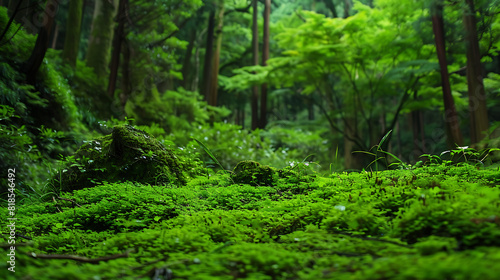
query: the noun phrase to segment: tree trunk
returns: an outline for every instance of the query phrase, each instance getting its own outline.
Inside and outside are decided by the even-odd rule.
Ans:
[[[110,1],[106,0],[96,0],[95,5],[90,37],[86,57],[86,62],[87,66],[92,67],[98,77],[106,77],[109,69],[109,65],[112,41],[114,29],[114,23],[113,19],[116,15],[118,4],[118,0],[114,0]]]
[[[192,71],[192,68],[191,59],[196,39],[197,35],[197,34],[194,30],[191,34],[184,58],[182,69],[182,73],[183,79],[182,84],[185,89],[189,89],[190,81],[190,77],[189,73],[193,72]]]
[[[56,21],[53,33],[51,47],[52,49],[56,49],[57,43],[59,32],[59,23],[58,25]]]
[[[204,63],[202,82],[200,88],[204,96],[206,101],[208,102],[209,92],[210,87],[212,66],[213,58],[213,45],[214,37],[215,15],[215,11],[211,11],[209,15],[208,21],[207,36],[205,52]]]
[[[36,79],[36,75],[41,64],[43,60],[49,45],[50,32],[51,32],[57,10],[58,10],[58,1],[54,0],[48,0],[43,15],[42,15],[44,24],[40,28],[34,48],[28,60],[24,63],[23,68],[23,72],[25,73],[27,81],[30,84],[35,85]]]
[[[481,57],[478,40],[474,4],[473,0],[465,0],[466,5],[466,9],[464,12],[464,22],[466,34],[467,64],[467,75],[469,99],[470,120],[471,130],[471,143],[473,144],[479,142],[485,137],[485,133],[489,128],[486,101],[486,97],[483,82],[482,66],[480,61]]]
[[[222,43],[222,34],[224,11],[224,0],[220,0],[217,6],[217,11],[215,20],[216,24],[215,37],[215,49],[213,57],[210,86],[208,93],[208,105],[217,106],[218,88],[218,77],[219,71],[220,55]]]
[[[263,67],[267,65],[267,61],[269,58],[269,27],[270,18],[271,0],[265,0],[264,18],[263,43],[263,48],[262,55],[263,53],[262,63]],[[267,124],[267,84],[263,84],[261,88],[261,103],[259,125],[260,129],[264,129]]]
[[[83,6],[83,0],[72,0],[69,4],[69,9],[66,27],[66,35],[65,39],[63,53],[62,53],[64,60],[65,58],[72,67],[76,67],[76,63],[79,49],[81,27]]]
[[[441,79],[445,112],[445,128],[447,136],[447,144],[449,148],[454,148],[456,145],[463,146],[463,140],[459,125],[458,118],[455,107],[453,98],[451,92],[451,88],[449,80],[449,75],[447,67],[445,41],[444,34],[443,11],[442,0],[436,0],[431,10],[432,16],[432,22],[437,54],[441,71]]]
[[[258,37],[258,0],[254,0],[252,4],[253,4],[252,32],[252,47],[253,61],[253,65],[258,65],[259,48]],[[251,108],[251,129],[254,130],[259,127],[258,103],[259,95],[259,88],[256,84],[252,87]]]
[[[348,18],[350,15],[350,11],[352,4],[351,0],[344,0],[344,18]]]
[[[109,80],[107,94],[113,98],[116,87],[119,66],[120,62],[121,48],[122,43],[125,37],[125,27],[126,15],[128,7],[128,0],[120,0],[119,4],[118,13],[116,18],[118,25],[114,33],[113,42],[113,46],[111,58]]]
[[[122,82],[122,89],[123,89],[120,95],[120,100],[122,107],[123,108],[124,108],[130,96],[132,86],[130,82],[130,58],[131,56],[130,47],[126,39],[123,42],[123,53]]]
[[[332,12],[332,16],[333,18],[337,18],[338,16],[335,5],[334,6],[333,0],[324,0],[325,4],[330,11]]]
[[[349,139],[357,139],[357,134],[356,132],[357,128],[356,119],[351,117],[346,117],[344,120],[344,164],[346,169],[361,169],[364,167],[359,153],[354,153],[352,152],[363,150],[356,145],[356,143]]]
[[[413,139],[413,158],[418,159],[422,154],[426,153],[425,148],[425,137],[424,128],[423,113],[420,109],[416,111],[412,111],[410,115],[410,125],[412,129]],[[417,92],[414,92],[414,100],[417,100]]]

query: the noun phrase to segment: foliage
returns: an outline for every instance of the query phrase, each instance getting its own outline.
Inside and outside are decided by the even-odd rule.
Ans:
[[[154,87],[150,94],[133,96],[126,106],[125,111],[128,117],[133,118],[136,125],[148,125],[151,123],[157,123],[168,134],[175,132],[180,135],[188,133],[211,119],[215,122],[229,113],[223,108],[218,108],[211,106],[207,106],[205,101],[201,101],[202,97],[198,93],[185,90],[181,87],[176,91],[167,91],[161,94]],[[186,135],[180,141],[179,145],[181,145],[189,140]]]
[[[26,278],[46,275],[52,279],[86,279],[98,277],[104,279],[149,279],[156,274],[195,279],[378,279],[382,278],[415,279],[440,279],[452,277],[459,279],[494,279],[499,272],[497,267],[500,230],[498,215],[500,191],[496,187],[500,181],[497,170],[476,168],[469,165],[459,166],[431,165],[411,170],[382,171],[376,179],[369,173],[336,173],[327,178],[310,179],[309,175],[295,175],[302,179],[290,185],[291,177],[281,177],[272,185],[234,184],[226,173],[196,177],[182,187],[146,185],[131,182],[107,183],[57,196],[53,200],[22,205],[17,212],[16,232],[33,240],[16,247],[16,260]],[[55,255],[84,257],[79,259],[49,259]],[[88,263],[83,260],[102,258],[100,262]],[[7,242],[3,234],[0,242]],[[0,208],[2,215],[8,209]],[[1,268],[6,271],[6,262]]]
[[[184,185],[188,176],[199,173],[195,169],[196,165],[188,165],[185,160],[175,155],[171,148],[163,145],[151,135],[132,126],[115,126],[111,134],[91,141],[81,146],[74,156],[66,158],[67,164],[66,168],[60,171],[52,181],[57,191],[69,191],[94,186],[103,182],[134,180],[155,185]]]

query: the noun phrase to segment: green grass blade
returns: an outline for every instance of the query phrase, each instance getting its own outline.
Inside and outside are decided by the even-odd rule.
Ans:
[[[202,142],[194,138],[191,138],[196,141],[209,156],[222,170],[226,170],[224,168],[219,162],[216,158],[211,152],[209,148],[205,146]]]

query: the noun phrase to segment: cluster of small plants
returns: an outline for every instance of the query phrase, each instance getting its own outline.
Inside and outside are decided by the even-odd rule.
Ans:
[[[445,163],[424,165],[418,168],[389,170],[377,172],[332,173],[326,178],[306,169],[305,162],[273,171],[272,181],[267,181],[258,172],[270,172],[259,163],[248,162],[229,172],[208,172],[192,179],[184,186],[165,185],[161,186],[129,182],[103,183],[91,188],[51,195],[50,200],[27,203],[19,208],[17,231],[26,240],[16,249],[23,275],[34,278],[42,274],[53,279],[294,279],[449,279],[495,279],[499,272],[500,208],[500,174],[496,168],[478,168],[470,164],[450,166]],[[238,182],[237,172],[249,175],[248,181]]]

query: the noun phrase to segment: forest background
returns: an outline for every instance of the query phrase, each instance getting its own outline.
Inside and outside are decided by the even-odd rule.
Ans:
[[[391,0],[365,1],[337,0],[226,0],[204,1],[198,0],[134,1],[130,0],[22,1],[4,1],[0,2],[0,169],[17,169],[18,188],[25,191],[36,190],[61,166],[60,158],[71,156],[83,142],[111,132],[113,125],[127,123],[147,131],[168,145],[177,147],[185,153],[203,159],[209,166],[214,164],[193,139],[198,139],[208,146],[226,169],[232,169],[239,161],[250,159],[281,168],[305,160],[319,172],[366,169],[373,158],[357,151],[368,151],[387,135],[383,149],[406,162],[416,163],[422,154],[438,154],[452,148],[468,146],[478,149],[499,146],[500,25],[498,1]]]

